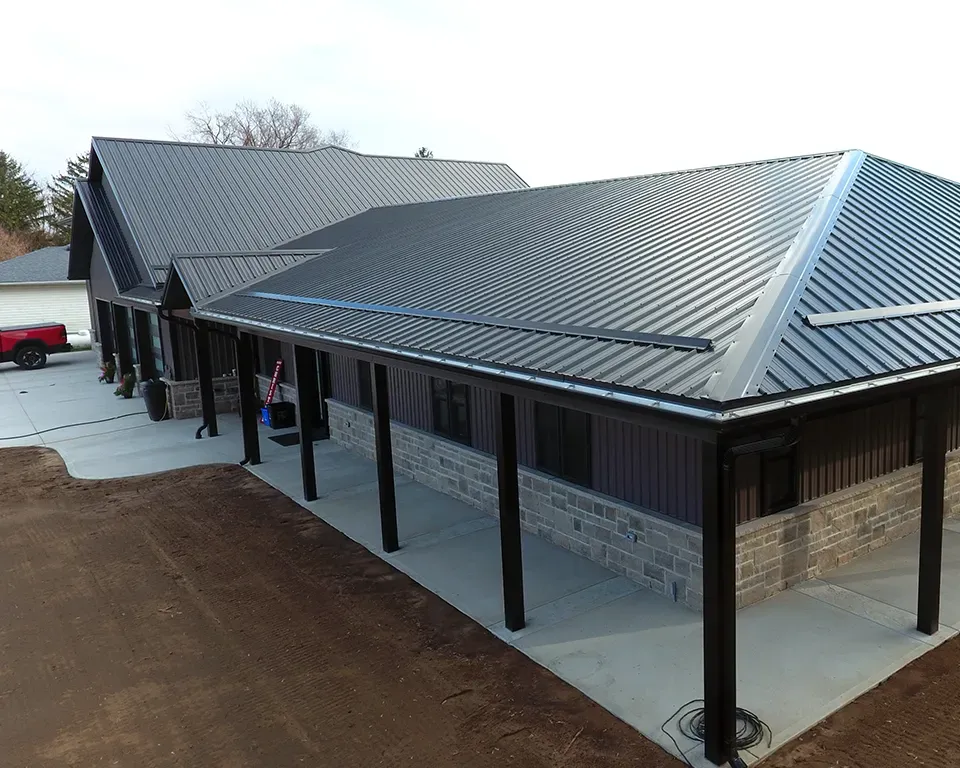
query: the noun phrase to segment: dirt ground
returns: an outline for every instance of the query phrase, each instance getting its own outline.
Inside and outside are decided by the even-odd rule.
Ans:
[[[944,768],[960,767],[960,638],[954,638],[921,657],[790,744],[766,761],[761,762],[762,768]]]
[[[70,479],[55,452],[13,448],[0,450],[0,767],[113,766],[151,767],[288,766],[524,766],[632,766],[676,768],[681,764],[590,700],[274,490],[237,467],[206,467],[126,480],[90,482]]]

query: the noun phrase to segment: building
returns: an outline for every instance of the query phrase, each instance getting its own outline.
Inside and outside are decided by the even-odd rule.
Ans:
[[[209,339],[225,331],[235,348],[246,457],[258,462],[256,357],[266,345],[293,344],[293,370],[286,396],[298,402],[304,496],[316,498],[312,446],[318,425],[333,439],[378,460],[383,548],[397,549],[394,469],[500,517],[506,627],[518,630],[524,623],[520,530],[525,528],[703,612],[706,755],[718,765],[733,756],[737,609],[918,529],[922,530],[917,627],[932,634],[938,627],[942,522],[960,496],[958,388],[960,384],[960,185],[858,150],[680,172],[375,207],[286,240],[281,249],[227,246],[235,251],[175,257],[161,297],[162,310],[193,318],[199,367],[209,369]],[[213,375],[201,370],[198,385],[206,423],[216,425]]]
[[[375,156],[331,146],[303,151],[100,138],[92,139],[89,179],[76,185],[69,277],[86,280],[100,353],[116,356],[122,372],[136,370],[141,379],[163,377],[171,387],[174,418],[194,417],[199,411],[195,342],[192,328],[174,315],[161,316],[158,307],[172,257],[177,254],[271,248],[297,236],[373,207],[526,187],[522,179],[505,164]],[[221,411],[236,408],[235,362],[231,345],[216,333],[211,339],[211,364]],[[271,372],[276,358],[286,359],[285,379],[292,364],[292,347],[268,344],[259,349],[264,372]],[[247,273],[245,279],[253,279],[261,273]]]
[[[63,323],[69,334],[92,329],[86,290],[84,284],[68,280],[68,247],[43,248],[0,263],[0,327],[39,323]]]

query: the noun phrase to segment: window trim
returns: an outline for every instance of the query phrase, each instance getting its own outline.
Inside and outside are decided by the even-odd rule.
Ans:
[[[464,445],[472,446],[471,400],[470,389],[468,385],[436,377],[430,377],[431,419],[431,430],[434,434]],[[454,389],[459,386],[463,388],[464,396],[464,406],[466,416],[463,435],[457,430],[458,422],[456,417],[457,409],[454,396]],[[438,416],[440,409],[445,409],[449,430],[445,431],[439,426],[440,420]],[[444,393],[442,399],[437,396],[440,391]],[[438,387],[437,383],[442,383],[443,387]]]

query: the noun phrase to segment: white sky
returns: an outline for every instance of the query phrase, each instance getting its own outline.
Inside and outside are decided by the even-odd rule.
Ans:
[[[134,2],[127,0],[3,0],[0,12],[5,30],[0,53],[0,144],[42,181],[88,145],[91,135],[166,139],[181,125],[182,112],[203,100],[223,109],[242,99],[295,101],[308,108],[321,128],[347,128],[362,152],[408,155],[424,143],[440,157],[507,161],[531,184],[557,183],[856,147],[959,180],[960,162],[954,105],[957,99],[957,14],[951,4],[875,2],[576,2],[417,0],[287,1],[279,3],[213,0]]]

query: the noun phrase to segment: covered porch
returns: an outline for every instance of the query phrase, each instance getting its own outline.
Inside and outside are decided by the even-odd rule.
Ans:
[[[304,500],[304,455],[299,446],[276,443],[277,432],[256,425],[260,462],[248,469],[461,610],[507,642],[563,678],[671,752],[685,755],[694,765],[707,765],[702,746],[683,737],[670,715],[685,702],[702,697],[704,688],[704,617],[572,553],[516,529],[523,589],[523,627],[507,629],[501,530],[494,518],[398,474],[393,480],[397,545],[390,553],[385,549],[378,463],[357,456],[324,439],[310,445],[316,499]],[[749,760],[777,747],[957,631],[960,626],[960,597],[955,590],[944,590],[941,628],[931,636],[916,630],[917,563],[921,537],[919,533],[850,565],[736,613],[738,639],[734,671],[738,703],[759,715],[772,729],[771,741],[742,755]],[[0,381],[5,414],[22,414],[3,419],[2,438],[29,431],[30,422],[43,430],[70,425],[78,402],[97,423],[53,431],[5,444],[42,444],[58,450],[73,475],[92,478],[145,474],[197,464],[241,461],[244,457],[242,420],[234,414],[219,414],[219,438],[194,439],[201,420],[150,422],[135,409],[136,401],[119,401],[93,379],[89,360],[32,373],[28,388],[20,371],[3,371]],[[960,532],[955,521],[947,521],[943,534],[945,584],[955,584],[960,570]],[[59,402],[56,418],[37,423],[50,402]],[[129,412],[130,417],[102,421]],[[75,363],[91,356],[81,352]]]

